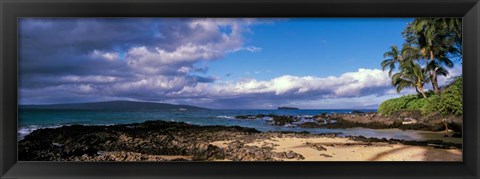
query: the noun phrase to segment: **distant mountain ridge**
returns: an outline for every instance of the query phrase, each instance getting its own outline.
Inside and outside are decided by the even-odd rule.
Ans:
[[[106,101],[102,102],[77,103],[60,104],[38,105],[20,105],[20,109],[61,109],[84,110],[118,110],[139,109],[151,109],[174,110],[197,110],[208,109],[200,107],[188,105],[179,105],[164,103],[147,102],[127,101]]]

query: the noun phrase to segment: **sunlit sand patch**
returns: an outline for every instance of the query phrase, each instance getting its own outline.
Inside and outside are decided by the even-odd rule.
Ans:
[[[430,147],[418,146],[412,146],[400,144],[391,144],[380,142],[362,142],[340,137],[334,138],[298,138],[292,137],[278,138],[277,137],[267,140],[257,140],[253,142],[247,143],[244,145],[263,147],[268,146],[273,148],[273,152],[285,152],[292,151],[301,155],[305,158],[304,160],[280,158],[274,158],[278,160],[291,161],[462,161],[462,151],[458,149],[442,149]],[[217,141],[212,143],[212,144],[225,149],[231,141]]]
[[[183,159],[188,160],[192,160],[192,156],[176,155],[159,155],[159,157],[161,157],[167,160]]]
[[[210,144],[221,148],[227,148],[230,143],[234,141],[232,140],[228,140],[226,141],[218,141],[210,142]]]

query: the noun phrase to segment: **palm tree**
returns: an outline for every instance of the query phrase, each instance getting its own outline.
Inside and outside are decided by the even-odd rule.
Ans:
[[[461,47],[461,27],[457,26],[462,23],[459,19],[453,18],[416,18],[410,27],[413,28],[417,38],[416,42],[419,48],[421,49],[422,55],[425,60],[426,67],[429,71],[432,85],[435,93],[439,95],[439,90],[437,76],[442,74],[437,74],[436,68],[427,68],[432,63],[436,64],[437,68],[439,64],[443,64],[449,67],[453,67],[453,63],[450,59],[445,56],[450,53],[457,53],[461,54],[461,50],[457,49],[454,44],[459,42]]]
[[[413,61],[408,60],[410,61],[405,61],[401,64],[400,71],[392,76],[392,85],[396,87],[397,92],[400,93],[403,89],[408,88],[414,88],[418,94],[421,94],[423,98],[427,98],[424,88],[424,84],[430,80],[430,79],[425,69],[424,69],[418,64]]]
[[[434,61],[434,62],[429,63],[427,67],[426,66],[426,70],[433,71],[438,75],[446,76],[450,75],[449,74],[448,70],[438,63]],[[435,78],[439,76],[429,76],[429,81],[437,80],[439,79]]]
[[[443,25],[447,30],[447,33],[452,41],[454,53],[462,54],[462,19],[460,18],[441,18]]]
[[[407,24],[407,28],[402,33],[406,41],[400,51],[397,46],[391,46],[389,50],[384,55],[384,59],[381,64],[383,70],[389,69],[389,76],[392,77],[392,83],[396,88],[398,93],[404,89],[412,87],[426,99],[426,96],[424,87],[425,83],[432,83],[433,91],[439,95],[438,76],[447,76],[448,72],[445,67],[452,68],[454,65],[449,55],[456,54],[461,54],[461,20],[457,18],[417,18],[411,23]],[[397,63],[399,66],[397,70]],[[396,73],[392,75],[395,71]]]
[[[396,64],[401,62],[402,61],[400,53],[401,53],[396,45],[394,45],[389,48],[391,49],[383,54],[384,58],[388,58],[381,62],[382,70],[385,71],[388,67],[389,69],[389,76],[391,76],[393,71],[396,69]]]
[[[418,48],[408,43],[404,43],[403,45],[402,52],[403,61],[413,61],[417,60],[422,59],[423,56],[422,53],[421,49]]]
[[[417,48],[408,43],[404,43],[401,50],[400,48],[400,51],[396,45],[391,46],[389,51],[385,52],[384,54],[384,58],[388,58],[381,62],[382,70],[384,70],[385,71],[388,67],[389,71],[389,76],[391,76],[392,72],[397,69],[396,68],[398,63],[399,65],[405,61],[409,61],[421,59],[422,55],[420,49]]]
[[[416,30],[418,37],[417,41],[420,48],[423,56],[426,61],[426,67],[427,65],[435,60],[435,52],[434,54],[435,44],[434,43],[437,38],[438,33],[437,32],[437,24],[435,23],[436,19],[432,18],[418,18],[413,21],[412,27]],[[430,71],[431,80],[433,89],[435,93],[439,94],[438,86],[438,82],[435,80],[437,79],[435,71]]]
[[[449,74],[448,70],[443,67],[439,65],[439,66],[435,68],[435,72],[440,75],[444,76],[448,76]]]

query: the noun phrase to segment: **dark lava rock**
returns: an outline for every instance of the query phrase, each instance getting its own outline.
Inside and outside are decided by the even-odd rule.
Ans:
[[[244,115],[246,116],[241,115],[239,116],[235,116],[236,119],[257,119],[257,117],[253,115]]]
[[[275,116],[271,119],[273,120],[273,125],[282,126],[286,124],[292,124],[294,121],[294,117],[290,116]]]
[[[422,117],[423,116],[421,112],[422,111],[416,110],[403,110],[395,112],[394,113],[392,116],[399,118],[411,118],[418,119]]]
[[[351,111],[352,114],[363,114],[364,112],[356,110]]]
[[[430,126],[425,124],[419,123],[415,123],[417,124],[404,124],[399,126],[398,128],[404,130],[428,130],[432,129],[432,126]],[[438,130],[433,130],[436,131]]]
[[[199,126],[186,124],[181,122],[147,121],[148,122],[124,125],[102,126],[85,126],[75,125],[52,129],[40,129],[33,132],[22,140],[18,142],[18,159],[22,161],[60,161],[76,159],[94,160],[94,158],[100,156],[101,151],[119,151],[132,152],[120,155],[133,160],[142,160],[141,155],[132,154],[134,153],[149,155],[181,155],[192,156],[194,160],[220,160],[225,158],[225,151],[217,147],[209,144],[213,141],[226,140],[232,140],[240,136],[251,135],[261,133],[254,129],[235,126],[230,127],[220,126]],[[113,157],[117,160],[122,157]]]
[[[305,159],[303,155],[296,153],[292,151],[287,151],[289,152],[278,152],[273,155],[276,157],[282,159],[282,158],[291,159],[303,160]]]
[[[263,114],[257,114],[256,116],[257,118],[270,117],[274,117],[279,115],[271,114],[267,114],[269,115]]]
[[[317,150],[318,151],[327,151],[327,149],[321,145],[318,144],[314,144],[309,146],[312,147],[312,148]]]
[[[289,151],[285,153],[285,157],[288,159],[297,159],[301,160],[306,159],[300,154],[296,153],[292,151]]]
[[[221,159],[219,160],[225,159],[225,151],[217,146],[209,145],[208,146],[205,150],[201,150],[195,154],[193,160],[201,160],[199,161],[206,160],[210,160]]]
[[[67,126],[54,129],[40,129],[33,132],[18,143],[18,157],[20,161],[170,161],[162,157],[163,156],[181,155],[195,161],[229,160],[238,161],[275,161],[278,155],[284,158],[303,159],[302,155],[291,152],[280,154],[273,151],[273,146],[250,146],[244,144],[259,140],[270,139],[274,137],[290,137],[307,138],[323,136],[328,137],[335,137],[338,133],[320,134],[311,134],[307,132],[268,132],[262,133],[254,129],[235,126],[228,127],[222,126],[202,126],[192,125],[181,122],[147,121],[143,123],[107,126],[83,126],[79,125]],[[221,148],[210,143],[216,141],[231,141],[226,148]],[[180,157],[171,161],[187,160]]]
[[[299,127],[304,128],[317,128],[321,127],[321,124],[320,124],[316,122],[304,122],[306,123],[302,123],[298,125]]]
[[[67,160],[74,161],[167,161],[167,160],[161,157],[153,155],[142,154],[133,152],[118,151],[120,152],[106,152],[99,155],[89,155],[85,154],[80,156],[72,156]]]
[[[333,157],[333,156],[326,154],[320,154],[320,156],[321,156],[329,158]]]
[[[249,146],[243,144],[245,143],[238,141],[233,141],[228,145],[226,153],[228,153],[225,158],[230,160],[237,161],[273,161],[274,159],[275,153],[272,152],[272,148],[271,147],[267,147]]]
[[[462,132],[463,119],[462,116],[444,115],[437,113],[425,114],[424,116],[420,111],[414,110],[403,110],[388,116],[378,114],[374,112],[362,113],[340,114],[320,114],[315,116],[315,119],[319,122],[323,122],[327,119],[334,120],[337,122],[324,124],[320,127],[331,128],[353,128],[357,127],[377,129],[396,128],[404,130],[416,130],[439,131],[445,131],[448,125],[448,129],[457,132]],[[412,119],[416,121],[409,124],[405,123],[407,119]]]

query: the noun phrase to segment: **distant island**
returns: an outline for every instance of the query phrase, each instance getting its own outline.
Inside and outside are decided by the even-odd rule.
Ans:
[[[277,108],[279,109],[277,110],[299,110],[299,108],[294,107],[290,107],[282,106]]]
[[[205,108],[188,105],[180,105],[164,103],[147,102],[129,101],[106,101],[102,102],[78,103],[59,104],[39,105],[20,105],[19,107],[22,109],[60,109],[83,110],[119,110],[140,109],[149,109],[172,110],[204,110],[208,108]]]

